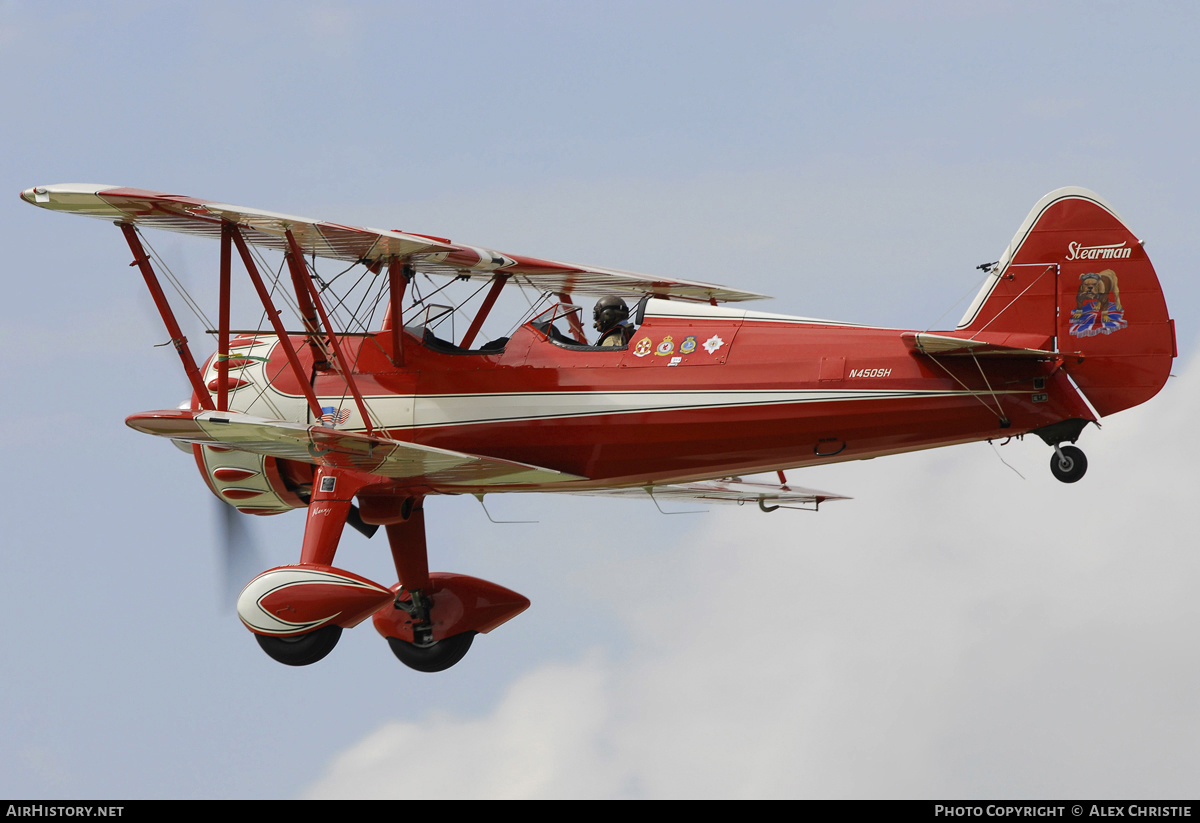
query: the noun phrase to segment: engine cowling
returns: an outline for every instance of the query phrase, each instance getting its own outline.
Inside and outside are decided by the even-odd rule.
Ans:
[[[262,515],[276,514],[308,506],[315,470],[312,465],[214,446],[196,444],[191,447],[198,467],[210,489],[218,498],[244,513]],[[224,376],[230,410],[275,415],[282,399],[272,396],[269,404],[260,409],[257,405],[266,403],[263,389],[269,386],[266,367],[275,348],[274,342],[257,337],[238,336],[231,341],[227,372]],[[217,368],[217,356],[214,352],[201,368],[202,377],[215,403],[222,377]],[[191,409],[201,408],[198,398],[192,395]],[[293,411],[284,407],[283,413]]]
[[[220,499],[247,514],[263,515],[278,514],[297,508],[306,507],[312,487],[313,466],[246,452],[205,445],[193,444],[192,449],[199,469],[213,493]]]

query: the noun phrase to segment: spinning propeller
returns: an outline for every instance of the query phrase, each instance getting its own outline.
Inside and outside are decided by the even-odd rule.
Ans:
[[[245,584],[269,565],[263,557],[247,520],[249,516],[242,513],[233,506],[218,500],[218,530],[222,565],[222,605],[227,608],[234,604]],[[380,526],[365,523],[362,519],[358,507],[352,504],[346,524],[370,539],[378,530]]]

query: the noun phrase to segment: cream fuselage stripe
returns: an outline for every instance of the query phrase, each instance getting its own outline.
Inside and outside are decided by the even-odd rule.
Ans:
[[[823,402],[970,396],[974,393],[963,390],[810,390],[700,391],[677,390],[673,391],[512,393],[488,394],[418,395],[412,399],[415,405],[414,428],[522,421],[540,419],[658,412]],[[1024,394],[1029,392],[1007,391],[1003,394]]]
[[[370,395],[363,397],[378,427],[385,429],[422,428],[516,422],[546,419],[807,403],[971,397],[978,393],[965,390],[875,389],[766,389],[762,390],[680,390],[515,392],[459,394]],[[349,424],[337,426],[341,431],[363,431],[357,413],[352,413]],[[336,395],[318,397],[322,405],[344,406],[345,398]],[[297,401],[296,397],[279,392],[272,384],[268,390],[282,399]],[[1031,394],[1024,390],[1004,390],[995,394]]]

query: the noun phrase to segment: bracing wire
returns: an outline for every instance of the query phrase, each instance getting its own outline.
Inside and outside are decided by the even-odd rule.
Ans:
[[[212,328],[213,326],[198,303],[190,294],[163,259],[145,237],[144,233],[138,230],[138,235],[145,248],[149,249],[150,255],[176,292],[200,322],[204,324],[203,328]]]
[[[925,331],[930,331],[938,324],[952,311],[971,295],[979,292],[988,277],[993,276],[989,271],[979,283],[948,306],[933,322],[926,326]]]

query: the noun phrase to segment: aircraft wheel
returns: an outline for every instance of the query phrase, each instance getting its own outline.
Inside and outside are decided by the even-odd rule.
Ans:
[[[257,634],[255,636],[261,648],[275,661],[292,666],[303,666],[315,663],[327,656],[337,644],[342,630],[341,626],[329,625],[302,635],[282,637]]]
[[[1083,477],[1087,469],[1087,460],[1081,449],[1073,446],[1064,446],[1051,457],[1051,471],[1055,478],[1064,483],[1074,483]]]
[[[418,671],[431,673],[443,671],[453,666],[465,656],[471,645],[476,632],[468,631],[444,639],[424,648],[393,637],[386,638],[396,657],[407,666]]]

